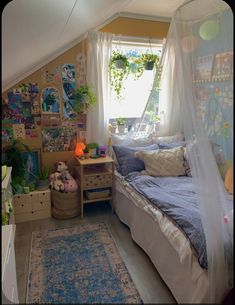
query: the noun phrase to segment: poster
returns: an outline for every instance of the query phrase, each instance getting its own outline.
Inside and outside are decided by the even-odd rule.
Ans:
[[[70,127],[58,127],[56,128],[46,128],[42,129],[42,140],[43,152],[50,152],[67,151],[71,151],[75,150],[76,143],[77,139],[77,129]]]
[[[233,51],[229,51],[229,52],[220,53],[216,54],[214,64],[212,79],[214,81],[220,81],[232,79],[233,75]]]
[[[41,95],[41,109],[42,113],[46,113],[50,114],[59,113],[60,111],[60,105],[59,94],[57,88],[53,87],[47,87],[43,89]]]
[[[40,170],[41,157],[41,153],[40,149],[31,150],[31,154],[27,151],[22,152],[22,155],[25,168],[25,177],[24,177],[26,181],[31,182],[36,180],[39,174]]]
[[[62,65],[61,71],[62,77],[62,82],[75,82],[75,65],[73,64],[66,64]]]
[[[197,60],[196,65],[196,69],[194,79],[195,82],[206,82],[211,81],[212,69],[213,63],[213,59],[214,55],[208,55],[206,56],[198,57]]]

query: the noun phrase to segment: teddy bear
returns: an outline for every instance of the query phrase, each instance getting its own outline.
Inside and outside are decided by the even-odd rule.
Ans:
[[[55,181],[61,177],[61,173],[56,172],[51,174],[50,175],[49,179],[51,188],[54,188],[54,185]]]
[[[58,179],[57,178],[54,182],[53,188],[57,191],[62,191],[62,193],[65,189],[65,186],[63,182],[61,181],[63,180]]]

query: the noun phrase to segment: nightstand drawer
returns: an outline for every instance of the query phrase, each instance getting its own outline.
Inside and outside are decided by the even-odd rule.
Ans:
[[[51,203],[50,201],[46,201],[40,200],[40,197],[38,202],[34,202],[32,203],[33,205],[33,211],[45,210],[45,209],[49,210],[51,207]]]
[[[30,203],[30,199],[28,194],[21,194],[19,195],[15,195],[13,196],[14,206],[15,204],[19,205],[22,204],[26,204]]]
[[[46,192],[42,192],[38,193],[38,200],[39,202],[44,201],[42,202],[46,201],[44,202],[49,201],[51,201],[51,192],[49,191],[44,191]]]
[[[112,174],[109,173],[105,174],[95,175],[83,176],[83,180],[82,182],[84,191],[86,189],[101,187],[107,187],[112,186]]]
[[[23,201],[15,202],[15,199],[14,202],[14,213],[17,214],[21,214],[27,212],[31,212],[32,210],[32,206],[31,202],[27,202]]]

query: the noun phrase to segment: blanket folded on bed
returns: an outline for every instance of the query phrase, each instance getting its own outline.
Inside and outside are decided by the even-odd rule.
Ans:
[[[198,207],[196,194],[194,188],[192,177],[185,176],[175,177],[155,177],[144,175],[138,172],[132,172],[125,177],[126,181],[137,191],[148,199],[152,204],[158,208],[176,224],[186,236],[189,240],[198,258],[198,261],[201,267],[207,269],[206,241],[201,221],[199,207]]]

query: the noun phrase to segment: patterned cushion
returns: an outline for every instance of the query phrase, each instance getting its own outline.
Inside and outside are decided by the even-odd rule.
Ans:
[[[156,151],[152,152],[148,152],[140,151],[135,153],[136,156],[144,161],[145,167],[145,171],[148,175],[155,176],[180,176],[185,175],[184,158],[184,147],[180,146],[175,148],[169,149],[160,149]]]
[[[140,171],[144,170],[145,166],[144,167],[144,162],[136,157],[135,157],[134,153],[141,150],[145,151],[146,150],[154,150],[158,149],[158,145],[157,144],[153,144],[153,145],[142,147],[130,147],[119,145],[114,145],[112,146],[116,157],[117,163],[116,169],[124,176],[125,176],[129,173],[135,171]]]

